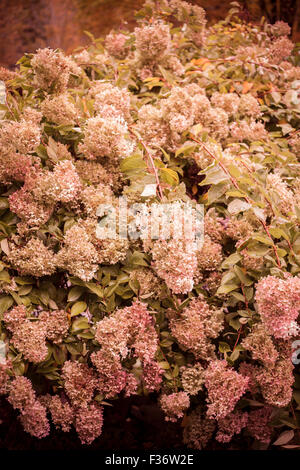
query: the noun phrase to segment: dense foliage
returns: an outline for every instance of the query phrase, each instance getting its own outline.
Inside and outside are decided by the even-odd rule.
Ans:
[[[183,440],[187,446],[202,450],[212,438],[224,444],[240,434],[254,443],[297,446],[297,418],[300,402],[300,382],[295,370],[299,329],[297,322],[300,306],[300,218],[299,49],[288,38],[290,27],[284,23],[252,25],[239,18],[239,5],[235,2],[226,19],[207,29],[204,9],[178,0],[148,1],[137,15],[140,25],[133,31],[113,31],[104,39],[91,38],[91,45],[69,56],[47,48],[21,58],[17,72],[0,71],[6,86],[6,101],[1,107],[0,135],[1,339],[6,345],[6,359],[0,364],[0,391],[18,412],[25,430],[40,439],[50,433],[50,424],[67,432],[74,426],[83,444],[89,444],[105,430],[105,407],[121,396],[155,393],[167,420],[176,421],[183,417]],[[132,203],[198,202],[205,205],[204,242],[202,249],[193,248],[183,240],[100,239],[95,235],[101,203],[117,207],[121,194]]]

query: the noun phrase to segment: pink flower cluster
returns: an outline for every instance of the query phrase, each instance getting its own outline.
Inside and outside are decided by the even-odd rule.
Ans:
[[[80,76],[82,72],[80,67],[70,58],[65,56],[62,52],[53,50],[49,48],[45,48],[43,49],[39,49],[33,57],[31,61],[31,65],[34,73],[34,82],[36,86],[48,92],[60,93],[65,91],[68,85],[72,83],[71,74],[78,75]]]
[[[128,49],[125,45],[127,38],[124,34],[120,33],[114,33],[113,31],[105,37],[105,46],[109,54],[119,59],[123,59],[126,55],[128,51]]]
[[[27,360],[34,363],[38,363],[44,361],[48,354],[48,348],[46,343],[46,339],[58,344],[62,339],[68,333],[69,325],[67,314],[64,310],[55,310],[51,312],[43,311],[37,319],[27,317],[25,306],[18,306],[5,313],[4,320],[8,328],[12,333],[11,341],[15,348],[24,355]]]
[[[132,374],[128,378],[128,374],[122,365],[122,361],[131,356],[136,357],[140,362],[143,373],[142,377],[142,381],[149,391],[156,390],[161,382],[162,371],[155,360],[155,356],[158,345],[158,337],[154,327],[153,320],[144,303],[136,301],[130,306],[116,311],[112,314],[97,323],[95,338],[102,347],[99,351],[92,353],[91,358],[98,372],[99,381],[98,386],[99,391],[107,397],[114,396],[127,387],[126,394],[131,389],[135,392],[139,383],[138,376],[133,380]],[[128,379],[131,383],[128,389]]]
[[[216,360],[209,363],[208,367],[205,372],[205,386],[207,389],[208,395],[207,399],[208,407],[207,415],[211,418],[219,419],[224,418],[232,412],[237,402],[246,391],[247,389],[249,379],[236,372],[233,368],[229,367],[225,360]]]
[[[196,298],[192,299],[189,305],[183,309],[181,315],[170,320],[170,326],[172,334],[177,340],[181,347],[192,352],[196,358],[207,360],[215,357],[215,348],[211,341],[212,338],[216,338],[221,330],[223,329],[223,310],[211,309],[207,303],[201,295]]]
[[[155,23],[135,28],[136,45],[136,49],[140,59],[145,62],[150,61],[154,61],[161,60],[169,51],[171,47],[171,37],[170,33],[169,26],[161,22],[157,22]]]
[[[56,428],[60,429],[64,432],[68,432],[70,430],[74,420],[74,411],[66,399],[63,399],[57,395],[47,397],[47,407],[51,414],[52,421]]]
[[[0,162],[2,251],[0,289],[2,306],[14,302],[1,317],[1,339],[7,344],[6,364],[0,364],[0,392],[19,413],[25,431],[39,438],[49,435],[48,413],[55,428],[68,433],[74,426],[82,444],[90,444],[102,433],[104,400],[156,392],[167,421],[174,422],[183,417],[185,444],[201,450],[213,436],[223,445],[242,432],[265,443],[270,442],[272,409],[292,405],[293,367],[291,360],[291,341],[299,334],[300,278],[296,270],[297,252],[280,230],[296,233],[299,226],[296,210],[300,202],[299,152],[300,138],[296,129],[297,111],[297,83],[300,73],[293,44],[288,38],[290,27],[282,21],[263,27],[244,22],[241,18],[219,23],[206,30],[205,12],[201,7],[179,0],[146,0],[144,15],[133,32],[111,32],[99,47],[87,46],[71,58],[59,50],[43,49],[22,58],[20,72],[0,71],[6,82],[6,103],[0,111]],[[164,239],[99,239],[97,231],[98,219],[107,216],[110,210],[98,207],[118,208],[118,196],[125,196],[132,202],[175,202],[179,204],[202,202],[206,207],[204,245],[200,250],[193,241],[178,237],[181,218],[174,216],[172,237]],[[273,266],[271,256],[261,254],[277,248],[282,272]],[[263,228],[268,236],[268,226],[275,246],[264,244]],[[145,196],[148,186],[156,182],[157,195]],[[255,208],[243,204],[242,200],[254,202]],[[165,225],[160,214],[154,222]],[[259,401],[264,407],[250,411]],[[173,19],[182,24],[170,26]]]
[[[242,346],[247,350],[251,352],[253,359],[260,361],[267,366],[273,367],[278,357],[278,353],[275,347],[271,337],[266,332],[263,326],[259,324],[254,327],[252,332],[241,342]]]
[[[293,371],[294,367],[290,358],[286,359],[279,359],[273,368],[264,368],[257,372],[255,378],[261,389],[261,392],[266,402],[267,403],[274,406],[281,407],[288,405],[292,398],[294,378]]]
[[[242,429],[246,427],[248,422],[248,413],[246,412],[237,411],[228,415],[225,417],[218,420],[218,431],[216,435],[216,440],[220,442],[225,443],[230,442],[233,436],[240,433]]]
[[[207,417],[202,406],[197,406],[188,417],[188,422],[184,429],[183,436],[183,440],[186,445],[191,448],[200,450],[204,449],[212,437],[216,427],[216,421]]]
[[[300,277],[287,276],[286,278],[282,279],[270,275],[258,281],[255,298],[257,303],[257,309],[263,323],[267,332],[277,338],[286,338],[297,335],[299,331],[299,327],[296,322],[300,309]]]
[[[169,288],[175,293],[186,293],[191,291],[194,283],[193,279],[197,266],[196,250],[181,240],[172,239],[168,241],[162,240],[156,241],[151,251],[152,257],[154,262],[153,266],[158,276],[164,280]]]
[[[168,421],[175,422],[184,415],[184,411],[188,409],[190,405],[189,395],[185,392],[176,392],[169,395],[163,394],[160,398],[160,405],[162,409],[166,415],[165,419]]]
[[[256,439],[262,442],[269,443],[271,438],[272,432],[272,428],[269,424],[271,416],[273,409],[271,406],[265,406],[255,410],[251,411],[248,416],[248,420],[247,429],[250,434]]]
[[[103,407],[93,403],[87,407],[80,408],[76,415],[75,424],[75,428],[78,434],[82,444],[86,444],[88,445],[95,440],[95,438],[99,437],[102,431],[103,421]]]
[[[37,399],[30,380],[22,376],[18,376],[12,381],[8,398],[8,400],[14,408],[20,411],[20,419],[25,431],[38,438],[42,438],[48,435],[50,431],[50,426],[47,417],[47,410]]]
[[[62,371],[62,377],[64,381],[64,388],[71,402],[74,407],[83,407],[90,403],[92,399],[97,386],[97,378],[92,368],[89,367],[86,363],[82,363],[77,361],[66,361],[63,366]]]

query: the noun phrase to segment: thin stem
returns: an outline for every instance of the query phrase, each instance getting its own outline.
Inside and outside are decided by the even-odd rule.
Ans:
[[[241,288],[244,298],[245,305],[247,310],[249,309],[248,302],[248,301],[245,294],[244,288],[244,284],[242,282],[241,284]]]
[[[256,184],[260,185],[259,181],[252,175],[253,170],[248,167],[245,163],[246,162],[241,161],[241,164],[246,168],[249,173],[249,175],[251,178]],[[264,200],[266,201],[270,208],[274,216],[275,214],[273,208],[270,201],[263,195]]]
[[[243,330],[243,325],[239,328],[238,332],[238,336],[234,345],[232,352],[234,352],[234,351],[238,344],[238,342],[240,338],[241,334]]]
[[[191,136],[191,139],[203,147],[206,151],[218,164],[229,177],[234,187],[240,191],[239,185],[238,184],[235,178],[232,177],[230,173],[227,169],[222,162],[218,161],[218,160],[210,151],[205,145],[204,143]],[[264,221],[258,218],[258,219],[262,225],[267,235],[270,239],[272,242],[277,264],[279,268],[281,268],[281,264],[279,258],[276,245],[275,244],[267,227]],[[244,196],[244,198],[248,204],[252,205],[253,201],[247,196]]]
[[[214,59],[206,57],[202,58],[205,59],[206,59],[210,62],[214,62],[218,61],[223,62],[234,62],[240,60],[235,57],[223,58],[218,58]],[[268,69],[273,69],[274,67],[274,65],[268,65],[264,64],[254,61],[249,60],[240,61],[243,63],[247,63],[255,65]],[[201,69],[197,69],[197,70],[201,70],[202,71]]]
[[[143,140],[139,138],[135,132],[131,129],[129,127],[129,132],[136,137],[140,144],[141,144],[145,151],[147,156],[151,163],[155,177],[158,191],[159,193],[160,199],[164,198],[163,197],[163,195],[161,185],[159,179],[158,173],[156,168],[151,154]]]

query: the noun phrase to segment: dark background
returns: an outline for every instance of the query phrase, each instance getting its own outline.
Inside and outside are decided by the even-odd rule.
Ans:
[[[140,9],[145,0],[0,0],[0,66],[12,68],[18,59],[26,52],[33,52],[38,48],[46,47],[57,48],[70,52],[75,48],[88,42],[88,38],[82,31],[87,30],[93,33],[96,38],[106,34],[113,28],[118,29],[121,25],[131,29],[135,26],[134,11]],[[252,21],[259,21],[264,14],[272,22],[280,19],[287,21],[293,28],[293,40],[300,41],[300,35],[297,30],[300,26],[300,0],[239,0],[246,8],[245,15]],[[208,21],[212,22],[224,18],[230,6],[230,0],[188,0],[192,3],[200,5],[206,10]]]

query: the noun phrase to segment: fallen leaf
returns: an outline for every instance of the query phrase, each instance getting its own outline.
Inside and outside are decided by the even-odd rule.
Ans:
[[[210,62],[208,58],[200,58],[198,59],[192,59],[191,64],[194,65],[201,67],[204,69],[205,64],[206,66],[210,64]]]
[[[246,81],[244,82],[243,83],[242,94],[244,94],[248,93],[253,86],[255,84],[251,83],[250,83]]]

